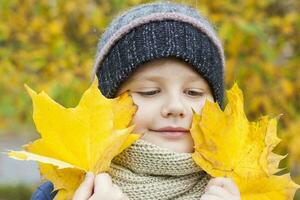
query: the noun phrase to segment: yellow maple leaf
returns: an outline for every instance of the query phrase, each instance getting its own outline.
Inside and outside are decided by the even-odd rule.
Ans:
[[[100,172],[108,171],[112,159],[135,141],[140,138],[140,134],[132,134],[134,126],[129,126],[133,115],[137,109],[127,92],[114,99],[108,99],[103,96],[98,88],[98,80],[95,78],[90,88],[85,91],[78,105],[74,108],[66,108],[55,102],[43,91],[38,94],[26,85],[25,86],[33,101],[33,118],[37,129],[41,136],[41,138],[29,144],[24,146],[25,151],[11,151],[7,154],[13,158],[23,160],[33,160],[39,162],[40,171],[43,176],[53,182],[56,190],[59,190],[56,199],[70,199],[82,180],[86,172],[90,171],[97,175]]]
[[[82,181],[83,181],[85,175],[85,171],[79,170],[75,168],[68,168],[58,169],[54,166],[50,164],[47,164],[39,163],[39,168],[42,175],[45,179],[49,180],[54,184],[55,188],[54,190],[58,190],[58,192],[55,197],[55,200],[61,200],[72,199],[74,192],[79,186]]]
[[[254,200],[271,199],[281,200],[292,199],[296,190],[299,186],[292,181],[289,175],[276,176],[273,174],[279,171],[279,161],[285,157],[271,152],[280,141],[276,134],[277,120],[266,117],[262,117],[258,122],[249,122],[244,112],[243,97],[242,92],[235,83],[234,86],[227,92],[228,104],[223,112],[217,103],[206,101],[200,116],[194,112],[191,133],[194,140],[195,150],[192,156],[197,164],[208,173],[214,177],[230,177],[235,181],[239,188],[242,200]]]

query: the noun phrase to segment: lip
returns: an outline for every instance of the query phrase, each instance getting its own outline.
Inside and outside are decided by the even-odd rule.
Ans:
[[[167,126],[169,127],[165,127],[154,130],[150,130],[156,132],[164,136],[165,137],[172,139],[175,139],[180,138],[190,133],[191,132],[187,129],[180,127],[175,127]]]
[[[167,126],[169,127],[164,127],[156,130],[154,131],[161,132],[189,132],[189,130],[181,127],[175,127]]]

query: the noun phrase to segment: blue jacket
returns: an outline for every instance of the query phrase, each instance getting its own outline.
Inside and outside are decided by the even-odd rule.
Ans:
[[[56,195],[57,191],[52,192],[54,188],[53,184],[49,181],[46,182],[39,186],[35,192],[33,194],[31,198],[31,200],[50,200],[54,199],[55,195]]]

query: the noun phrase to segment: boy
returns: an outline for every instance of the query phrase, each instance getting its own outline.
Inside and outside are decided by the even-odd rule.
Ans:
[[[192,109],[200,112],[206,100],[215,101],[223,108],[224,78],[224,56],[222,46],[210,23],[195,10],[183,5],[165,2],[140,5],[123,14],[114,20],[103,35],[98,45],[93,75],[97,75],[101,92],[108,98],[114,97],[126,91],[130,93],[138,109],[132,121],[135,125],[135,132],[144,134],[142,138],[115,158],[112,162],[110,172],[97,175],[87,173],[86,178],[76,191],[72,199],[77,200],[98,199],[102,200],[127,199],[164,199],[239,200],[240,196],[237,186],[230,179],[222,178],[216,178],[209,181],[210,177],[194,163],[191,157],[193,150],[193,141],[189,131],[192,121]],[[32,199],[42,199],[53,198],[54,193],[50,194],[52,185],[48,182],[38,189],[47,193],[43,198],[41,192],[36,192]]]

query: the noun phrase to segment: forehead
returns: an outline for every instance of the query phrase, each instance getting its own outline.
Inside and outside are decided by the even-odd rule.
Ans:
[[[188,64],[176,58],[162,58],[160,59],[156,59],[149,62],[145,63],[138,67],[138,68],[133,74],[130,78],[131,83],[132,82],[137,81],[154,80],[153,81],[161,79],[166,80],[174,78],[181,79],[186,79],[192,81],[204,81],[203,77],[198,73]]]

